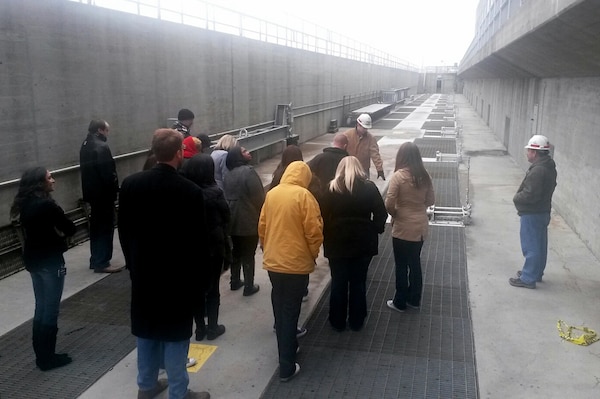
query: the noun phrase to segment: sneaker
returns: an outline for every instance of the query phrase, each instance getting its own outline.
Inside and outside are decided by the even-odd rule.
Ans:
[[[520,270],[518,271],[517,272],[517,277],[520,278],[522,274],[522,271]],[[542,278],[540,278],[535,281],[539,282],[542,282]]]
[[[300,370],[300,365],[297,363],[295,363],[295,370],[293,374],[287,377],[280,377],[280,381],[283,382],[287,382],[294,378],[299,372]]]
[[[232,291],[235,291],[243,287],[244,287],[244,281],[242,280],[237,281],[239,282],[234,282],[230,283],[230,287]]]
[[[303,327],[298,327],[296,337],[299,338],[300,338],[306,335],[307,333],[307,329]]]
[[[258,284],[254,284],[254,285],[248,288],[248,287],[245,288],[243,294],[243,296],[249,296],[253,295],[259,291],[260,289],[259,285]]]
[[[195,392],[190,390],[189,389],[184,397],[184,399],[210,399],[210,395],[209,393],[204,391],[202,392]]]
[[[519,278],[509,278],[509,283],[511,286],[525,288],[534,289],[537,287],[536,286],[535,282],[530,284],[524,282]]]
[[[419,310],[420,308],[420,306],[416,306],[409,303],[407,303],[407,307],[411,308],[412,309]]]
[[[163,391],[168,387],[168,383],[167,379],[159,379],[156,386],[153,389],[145,391],[139,390],[138,391],[137,399],[152,399],[156,397],[159,393]]]
[[[192,367],[196,365],[197,363],[196,359],[188,357],[187,360],[186,364],[186,368]]]
[[[224,325],[218,325],[214,328],[209,328],[207,331],[206,336],[208,340],[213,340],[225,333],[226,330]]]
[[[395,305],[393,302],[393,300],[387,300],[386,303],[387,307],[398,312],[402,312],[401,313],[405,312],[405,309],[401,309],[395,306]]]

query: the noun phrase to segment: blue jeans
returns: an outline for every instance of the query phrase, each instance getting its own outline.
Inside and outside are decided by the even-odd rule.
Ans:
[[[302,298],[306,290],[308,283],[308,274],[288,274],[269,271],[268,273],[272,284],[272,290],[271,297],[274,316],[279,355],[280,377],[285,378],[290,377],[295,371],[296,352],[298,347],[297,336],[296,338],[299,315],[301,310]]]
[[[413,306],[420,306],[422,291],[422,273],[420,257],[423,241],[416,242],[393,238],[393,247],[395,264],[396,286],[396,290],[393,302],[398,309],[406,309],[406,304],[408,303]]]
[[[368,267],[371,261],[372,256],[357,258],[330,258],[329,263],[332,277],[331,284],[329,319],[332,326],[337,329],[344,329],[346,325],[346,317],[348,314],[348,321],[352,329],[359,329],[362,327],[367,314],[366,287],[366,282]]]
[[[541,280],[545,269],[547,260],[548,238],[548,227],[551,217],[549,213],[529,214],[525,214],[520,216],[520,238],[523,256],[526,258],[522,268],[521,281],[527,284],[535,284],[535,282]]]
[[[45,326],[51,326],[56,327],[59,313],[59,308],[63,291],[65,275],[59,275],[59,269],[65,265],[58,265],[56,266],[46,266],[34,271],[30,272],[32,281],[35,299],[35,303],[34,322],[38,323]]]
[[[189,349],[189,340],[171,342],[146,339],[137,337],[137,353],[138,372],[137,383],[140,390],[145,391],[153,389],[156,386],[158,379],[159,368],[164,365],[167,373],[169,385],[169,399],[180,399],[184,398],[188,390],[189,378],[186,367],[187,357]]]
[[[91,202],[90,233],[90,250],[91,254],[90,261],[90,269],[102,269],[108,267],[113,254],[114,220],[114,202]]]

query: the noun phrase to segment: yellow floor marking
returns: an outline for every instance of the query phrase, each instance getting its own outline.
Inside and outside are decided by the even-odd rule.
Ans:
[[[191,343],[189,347],[188,357],[192,357],[196,359],[197,363],[195,366],[187,368],[187,372],[198,372],[211,355],[217,350],[217,346],[200,344],[195,344]]]

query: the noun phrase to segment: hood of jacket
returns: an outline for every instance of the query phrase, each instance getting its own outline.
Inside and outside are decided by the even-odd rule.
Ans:
[[[310,169],[306,163],[302,161],[294,161],[288,165],[281,179],[280,184],[291,184],[300,186],[304,188],[308,188],[310,182],[312,177],[312,173]]]

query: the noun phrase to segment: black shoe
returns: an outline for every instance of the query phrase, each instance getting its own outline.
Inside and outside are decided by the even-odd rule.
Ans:
[[[258,284],[254,284],[254,285],[248,288],[248,287],[245,288],[243,294],[243,296],[249,296],[253,295],[259,291],[260,289],[259,285]]]
[[[209,340],[213,340],[225,333],[226,330],[224,325],[218,325],[214,328],[208,328],[206,335],[207,339]]]
[[[516,274],[518,278],[520,278],[522,274],[522,270],[521,272],[520,270],[516,272],[518,273]],[[542,282],[542,278],[540,276],[540,278],[535,281],[537,282]]]
[[[53,354],[50,358],[46,359],[36,359],[36,364],[39,369],[43,371],[46,371],[61,367],[71,363],[73,358],[65,354],[56,355],[58,354]]]
[[[234,282],[230,283],[230,287],[232,291],[234,291],[238,290],[243,287],[244,287],[244,281],[242,280],[237,281],[239,282]]]
[[[195,340],[198,341],[202,341],[205,337],[206,333],[206,329],[204,328],[200,328],[202,329],[196,329],[195,334]]]
[[[287,382],[294,378],[300,371],[300,365],[297,363],[295,363],[295,369],[294,373],[289,376],[285,377],[280,377],[280,381],[283,382]]]
[[[168,385],[168,381],[165,379],[159,379],[156,386],[150,390],[146,391],[144,391],[138,390],[138,394],[137,398],[140,399],[150,399],[155,398],[158,394],[167,389]]]

